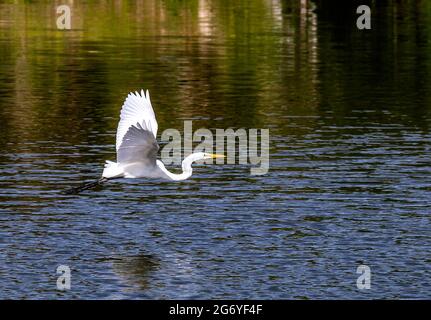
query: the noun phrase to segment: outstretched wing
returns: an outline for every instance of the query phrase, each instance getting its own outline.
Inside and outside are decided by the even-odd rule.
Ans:
[[[147,128],[145,124],[142,125],[138,123],[130,127],[124,136],[121,144],[117,152],[117,162],[121,164],[135,163],[139,163],[146,167],[156,166],[156,160],[159,147],[153,133]]]
[[[122,107],[119,124],[118,124],[116,140],[116,150],[118,151],[122,143],[124,138],[130,127],[139,124],[153,135],[154,139],[156,139],[158,127],[154,112],[152,107],[148,90],[146,91],[146,95],[142,89],[141,92],[129,93]]]

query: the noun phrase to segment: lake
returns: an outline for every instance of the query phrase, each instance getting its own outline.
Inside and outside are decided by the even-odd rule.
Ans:
[[[0,299],[344,299],[431,298],[431,4],[424,1],[377,2],[360,1],[371,6],[371,30],[357,30],[356,2],[334,6],[325,1],[280,1],[143,0],[137,1],[63,1],[71,7],[71,30],[57,30],[56,2],[0,1],[0,239]],[[250,175],[250,164],[195,164],[192,178],[181,182],[141,179],[121,179],[77,195],[61,194],[66,188],[100,177],[105,160],[115,160],[115,135],[121,107],[128,92],[148,88],[159,126],[159,134],[169,128],[183,131],[184,121],[193,120],[193,129],[269,128],[270,167],[266,175]],[[71,290],[57,290],[57,266],[70,267]],[[367,265],[371,274],[371,289],[359,289],[357,267]]]

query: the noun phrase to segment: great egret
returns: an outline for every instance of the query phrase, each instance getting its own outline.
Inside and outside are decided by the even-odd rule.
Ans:
[[[159,147],[156,139],[158,126],[151,103],[148,91],[141,90],[141,92],[129,93],[122,107],[116,137],[117,162],[107,161],[101,178],[96,181],[84,184],[75,188],[67,190],[66,193],[76,193],[93,187],[112,179],[121,178],[161,178],[174,181],[184,180],[188,178],[192,175],[192,163],[199,160],[224,157],[224,155],[213,154],[201,152],[189,154],[182,162],[182,168],[183,172],[179,174],[169,172],[161,161],[157,159],[157,154]]]

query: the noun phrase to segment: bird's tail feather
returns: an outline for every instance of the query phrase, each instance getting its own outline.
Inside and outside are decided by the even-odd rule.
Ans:
[[[76,187],[71,188],[64,191],[64,194],[76,194],[82,191],[93,188],[104,183],[105,182],[109,180],[108,178],[104,177],[101,178],[95,181],[89,182],[84,183]]]

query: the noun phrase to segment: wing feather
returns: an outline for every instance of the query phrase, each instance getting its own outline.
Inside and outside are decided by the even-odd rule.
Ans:
[[[118,125],[116,139],[116,150],[118,151],[129,128],[137,124],[140,124],[144,128],[153,134],[155,140],[157,136],[158,125],[156,120],[154,111],[151,104],[149,93],[147,89],[146,94],[142,89],[140,93],[138,91],[129,93],[123,104],[120,116],[120,120]]]
[[[157,154],[159,147],[153,133],[147,128],[145,124],[142,125],[138,123],[130,127],[124,136],[121,144],[117,152],[117,162],[121,164],[136,163],[141,163],[145,167],[150,167],[156,165]]]

